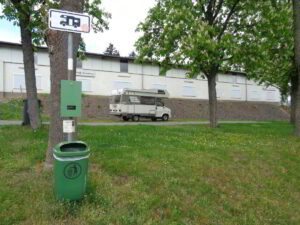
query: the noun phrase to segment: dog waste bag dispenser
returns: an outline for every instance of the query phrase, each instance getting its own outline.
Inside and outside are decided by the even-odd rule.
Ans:
[[[77,81],[69,80],[62,80],[61,83],[61,104],[60,111],[61,117],[80,117],[81,113],[81,82]]]

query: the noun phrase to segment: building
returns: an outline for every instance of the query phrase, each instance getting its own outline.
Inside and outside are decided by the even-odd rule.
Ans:
[[[77,67],[77,80],[82,82],[82,89],[84,94],[83,103],[83,118],[106,119],[113,119],[109,114],[109,97],[114,89],[128,88],[141,89],[167,89],[170,95],[170,99],[166,100],[166,104],[172,111],[172,118],[208,118],[208,89],[207,80],[199,76],[195,79],[190,79],[186,78],[186,70],[175,68],[170,70],[164,75],[160,75],[160,69],[158,65],[145,64],[143,65],[134,63],[133,58],[108,56],[100,54],[86,53],[87,59],[83,61],[79,61]],[[278,89],[274,87],[267,87],[258,84],[251,80],[247,80],[244,73],[231,72],[226,74],[218,74],[217,83],[218,115],[219,119],[232,120],[287,120],[289,116],[287,112],[278,107],[281,99],[280,93]],[[22,49],[20,44],[3,42],[0,42],[0,99],[24,96],[25,92],[25,82]],[[39,94],[46,94],[50,92],[50,68],[47,48],[39,48],[35,56],[37,89]],[[45,104],[42,103],[45,114],[49,112],[49,100],[48,95],[40,95],[39,97]]]
[[[160,70],[158,65],[146,64],[148,65],[135,64],[133,58],[123,57],[116,57],[97,54],[87,53],[87,59],[83,61],[79,61],[77,67],[77,80],[82,82],[82,90],[85,95],[109,96],[113,89],[129,88],[142,89],[140,88],[150,89],[154,88],[159,89],[167,89],[170,94],[170,98],[183,99],[200,99],[204,100],[208,99],[208,93],[207,80],[198,75],[197,79],[190,79],[186,78],[186,71],[182,69],[170,69],[164,76],[160,76]],[[281,99],[279,90],[274,87],[266,87],[258,84],[251,80],[247,80],[244,73],[231,72],[226,74],[218,74],[217,83],[217,97],[221,100],[266,102],[279,103]],[[25,80],[21,45],[14,43],[0,42],[0,97],[4,97],[8,94],[16,94],[25,92]],[[35,56],[36,70],[36,77],[38,93],[50,93],[50,74],[48,53],[46,48],[40,48]]]

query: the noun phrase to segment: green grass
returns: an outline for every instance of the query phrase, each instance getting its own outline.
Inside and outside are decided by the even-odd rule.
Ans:
[[[23,102],[23,98],[15,98],[17,99],[6,100],[2,102],[0,102],[0,120],[22,120],[23,118],[23,107],[24,103]],[[49,121],[49,115],[46,114],[42,111],[41,115],[42,121]]]
[[[179,224],[234,224],[239,225],[266,224],[299,225],[300,219],[300,140],[292,136],[292,127],[286,123],[275,122],[264,124],[224,124],[214,131],[204,126],[177,126],[167,127],[141,126],[91,127],[85,126],[79,127],[79,137],[90,145],[91,151],[88,190],[84,200],[78,203],[59,203],[54,198],[52,188],[52,174],[43,172],[42,168],[47,142],[47,128],[33,134],[28,128],[13,126],[0,126],[0,224],[28,224],[32,225],[55,224],[89,224],[93,225],[110,224],[138,224]]]
[[[23,107],[23,99],[13,99],[13,100],[2,102],[0,102],[0,120],[20,120],[22,119]]]

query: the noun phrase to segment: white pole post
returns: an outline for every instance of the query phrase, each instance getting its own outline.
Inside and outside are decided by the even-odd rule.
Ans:
[[[68,80],[72,80],[73,78],[73,64],[74,66],[73,59],[73,35],[70,31],[68,34]],[[67,141],[73,141],[73,133],[68,133],[67,136]],[[71,122],[74,123],[74,127],[75,125],[74,118],[72,117],[68,118],[73,121]]]

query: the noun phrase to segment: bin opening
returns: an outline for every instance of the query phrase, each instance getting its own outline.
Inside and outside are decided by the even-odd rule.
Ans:
[[[85,144],[81,143],[65,143],[67,144],[63,144],[60,148],[61,152],[73,152],[84,151],[88,148],[87,147]]]

